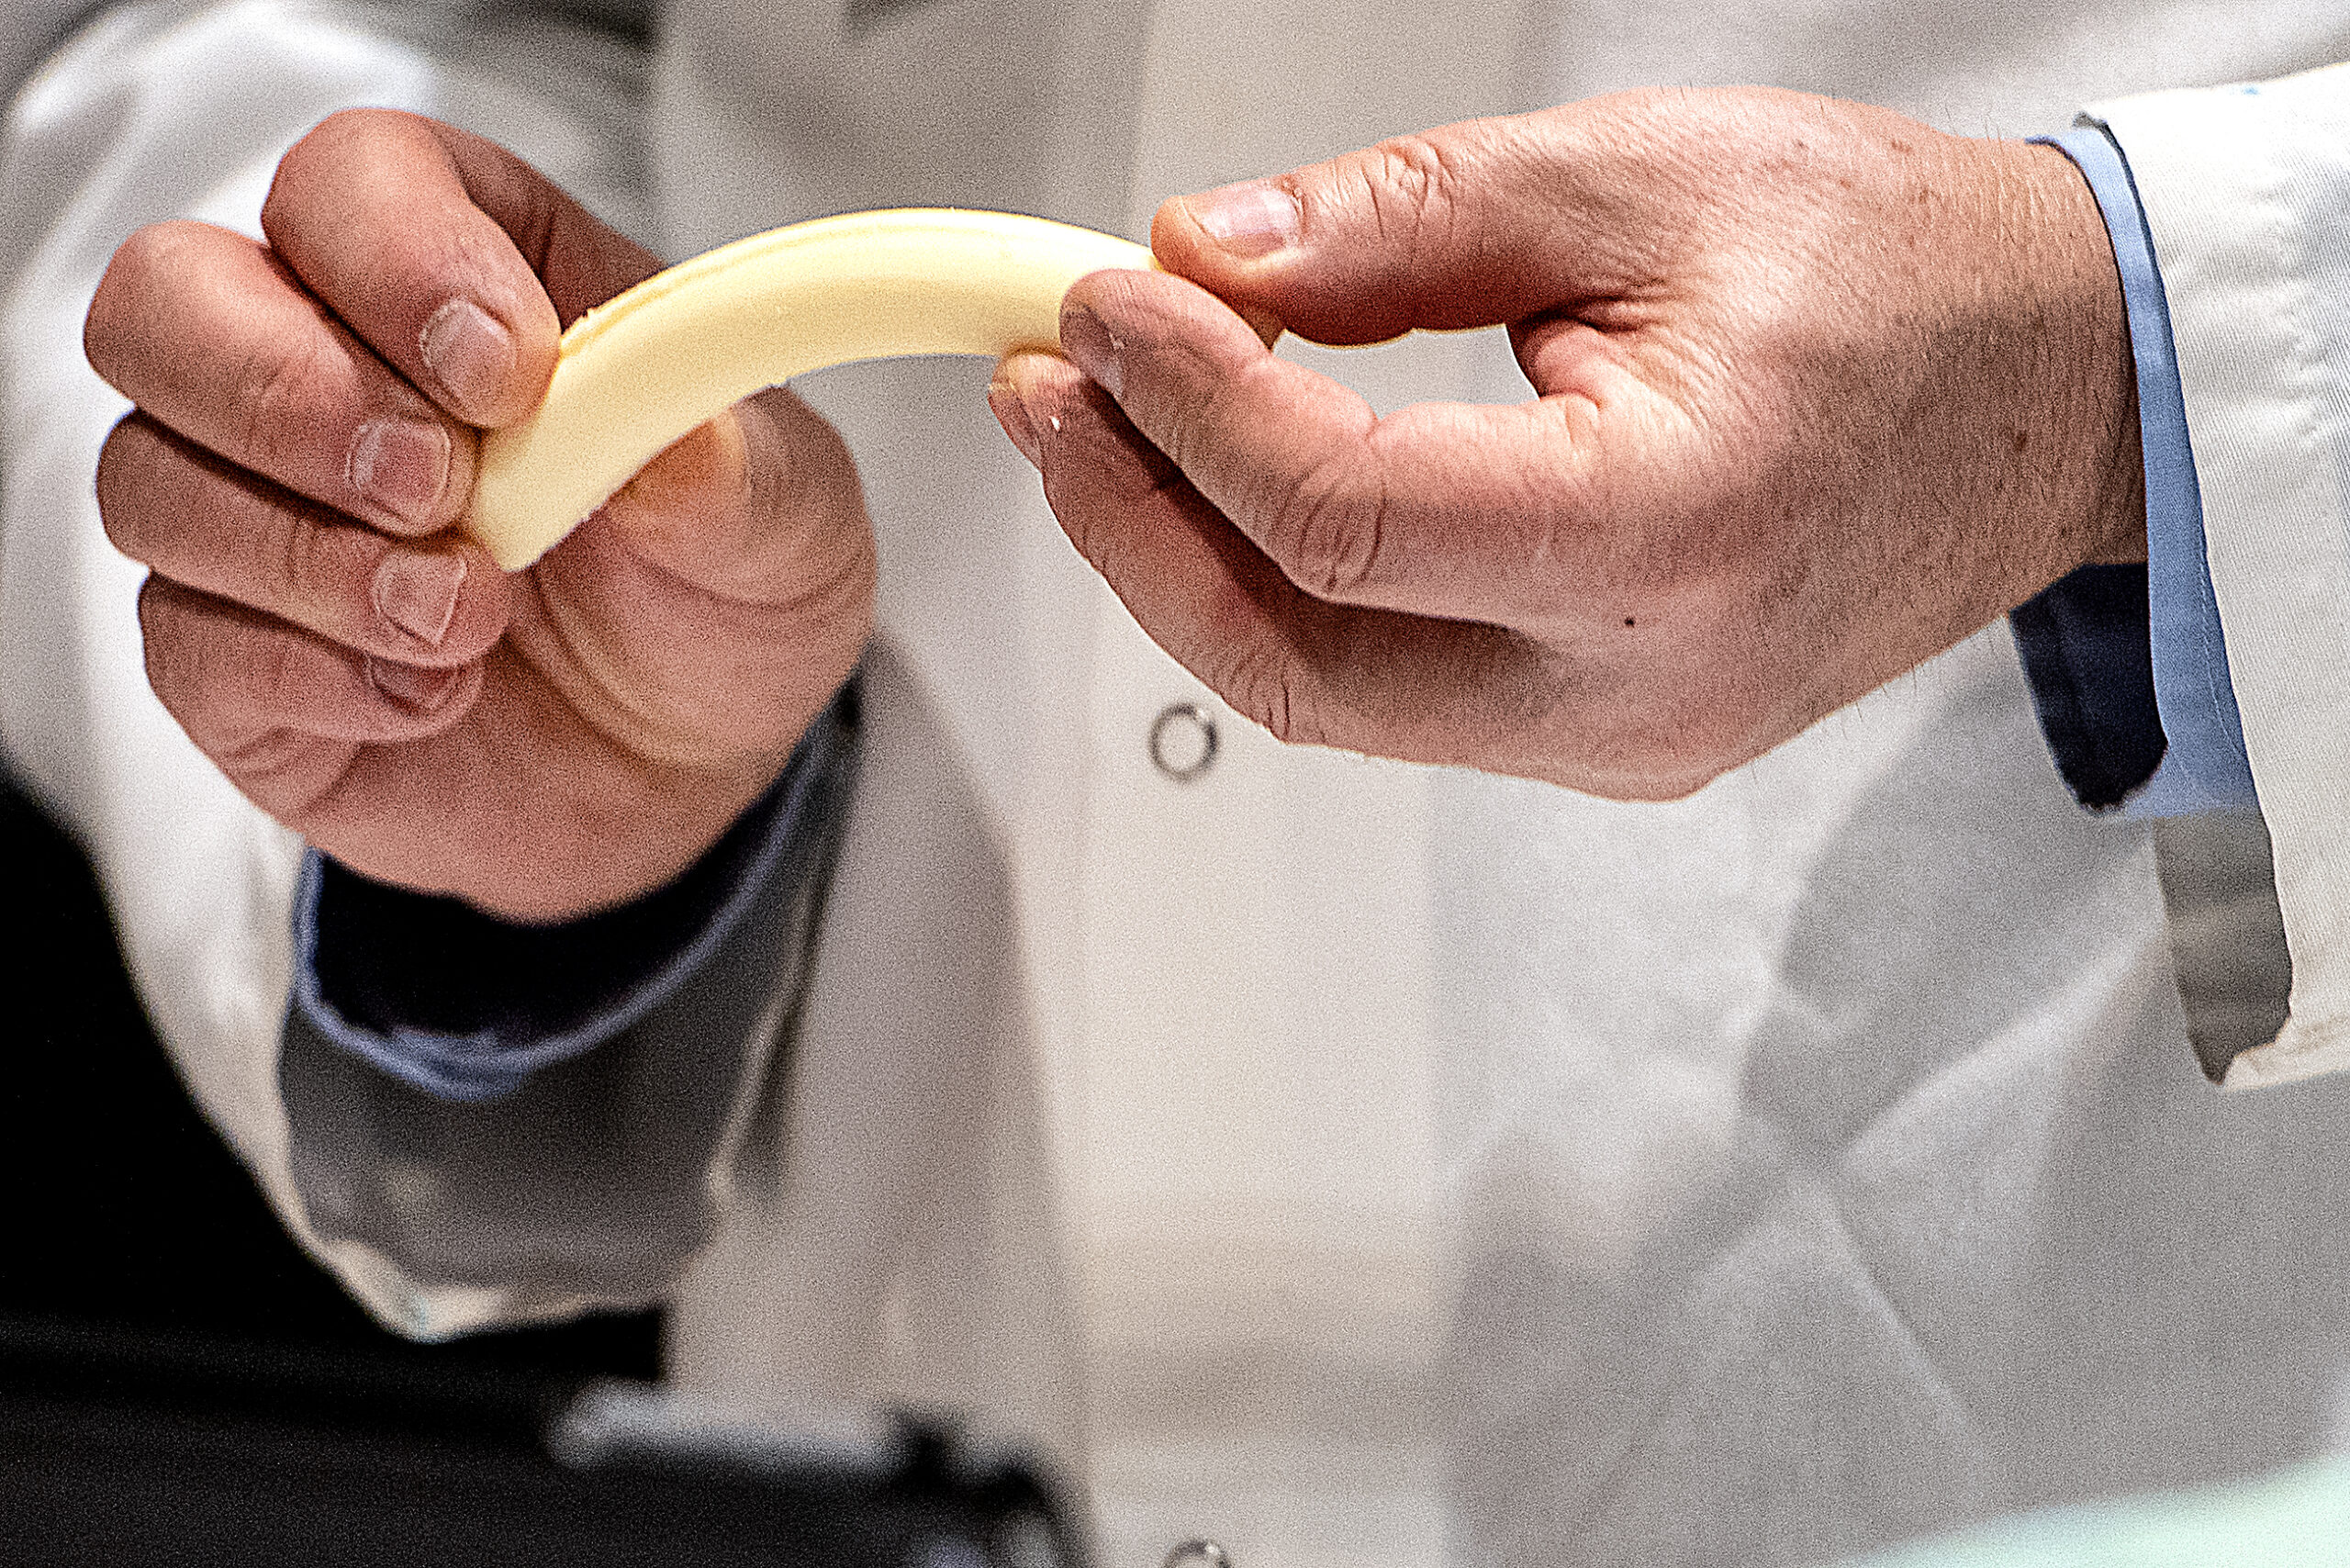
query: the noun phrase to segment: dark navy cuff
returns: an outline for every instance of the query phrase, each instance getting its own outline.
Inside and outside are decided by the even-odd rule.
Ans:
[[[2149,560],[2143,568],[2087,568],[2060,581],[2011,616],[2028,681],[2059,771],[2083,805],[2146,818],[2256,803],[2206,556],[2199,494],[2165,290],[2134,184],[2120,149],[2099,125],[2087,119],[2061,136],[2037,139],[2070,157],[2098,199],[2120,273],[2135,368],[2144,466]],[[2120,596],[2114,570],[2133,571],[2143,587],[2133,610]]]
[[[478,1103],[512,1093],[536,1070],[591,1050],[665,1003],[704,965],[786,862],[794,836],[823,827],[808,821],[811,801],[834,798],[822,782],[852,763],[857,689],[853,681],[810,727],[781,776],[697,863],[673,881],[628,905],[553,926],[502,922],[453,898],[417,893],[371,879],[313,851],[306,857],[296,897],[294,1004],[327,1040],[438,1099]]]
[[[2165,738],[2157,710],[2149,637],[2147,568],[2138,564],[2081,566],[2010,613],[2011,627],[2042,728],[2060,776],[2078,803],[2094,812],[2118,809],[2155,773],[2165,754]]]

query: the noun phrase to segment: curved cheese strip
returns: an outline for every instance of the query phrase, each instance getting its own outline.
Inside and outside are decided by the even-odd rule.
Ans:
[[[532,563],[668,444],[740,398],[807,372],[857,360],[919,354],[1000,355],[1017,347],[1056,347],[1061,296],[1083,274],[1105,268],[1150,268],[1147,248],[1090,230],[1020,215],[945,209],[901,209],[845,215],[790,226],[734,242],[659,274],[583,316],[565,332],[548,392],[537,410],[522,422],[486,434],[466,526],[507,571]]]

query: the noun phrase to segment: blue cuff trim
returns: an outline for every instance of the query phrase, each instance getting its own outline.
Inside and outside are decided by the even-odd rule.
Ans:
[[[854,749],[856,692],[853,682],[811,726],[780,778],[695,865],[673,882],[628,905],[555,926],[529,926],[496,920],[454,899],[416,893],[370,879],[311,851],[299,876],[294,912],[294,1003],[329,1041],[404,1082],[442,1100],[481,1103],[512,1094],[534,1072],[594,1049],[666,1002],[704,966],[776,877],[795,837],[818,826],[807,821],[809,800]]]
[[[2149,556],[2147,577],[2153,685],[2167,749],[2159,767],[2125,805],[2132,817],[2158,817],[2258,803],[2228,666],[2225,637],[2209,573],[2200,498],[2165,292],[2133,179],[2121,151],[2102,125],[2086,117],[2073,129],[2042,140],[2065,153],[2081,172],[2099,204],[2120,271],[2135,365],[2144,464]]]

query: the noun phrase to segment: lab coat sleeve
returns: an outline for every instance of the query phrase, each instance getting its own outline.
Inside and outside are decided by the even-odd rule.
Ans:
[[[2211,576],[2260,811],[2159,826],[2155,834],[2191,1027],[2232,1036],[2197,1043],[2231,1089],[2272,1084],[2350,1068],[2350,65],[2269,83],[2153,94],[2093,106],[2130,162],[2168,297]]]
[[[2020,654],[2059,770],[2084,805],[2155,819],[2257,805],[2227,667],[2224,636],[2206,563],[2200,505],[2167,307],[2142,208],[2125,162],[2107,132],[2092,124],[2044,139],[2070,158],[2098,200],[2120,277],[2138,390],[2147,560],[2141,564],[2085,566],[2010,616]]]
[[[796,1002],[821,877],[741,924],[724,958],[740,980],[707,987],[495,1108],[451,1106],[408,1090],[319,1040],[287,1006],[299,842],[244,801],[186,739],[148,690],[134,612],[142,571],[110,550],[100,530],[91,482],[99,445],[126,406],[83,362],[79,332],[87,300],[117,244],[143,223],[186,215],[252,231],[277,156],[309,126],[337,108],[372,103],[441,116],[512,146],[619,228],[644,232],[633,62],[624,48],[560,25],[455,3],[373,6],[274,0],[181,1],[105,10],[32,75],[12,106],[0,157],[0,742],[9,767],[84,846],[110,902],[130,971],[186,1085],[295,1235],[388,1325],[425,1337],[656,1296],[727,1202],[726,1151],[756,1111],[777,1029]]]
[[[767,902],[797,896],[785,873],[825,876],[830,860],[805,855],[805,846],[832,837],[836,775],[854,762],[858,692],[847,688],[808,727],[781,775],[690,868],[635,901],[551,926],[503,922],[452,897],[424,894],[372,879],[314,850],[307,856],[295,903],[294,1010],[328,1040],[394,1078],[441,1100],[485,1104],[516,1093],[538,1073],[600,1048],[683,1000],[689,987],[703,983],[734,931]]]

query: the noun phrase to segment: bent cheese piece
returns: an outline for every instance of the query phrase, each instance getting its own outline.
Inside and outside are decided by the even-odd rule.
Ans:
[[[562,336],[556,367],[540,408],[520,423],[485,434],[466,528],[508,571],[534,562],[671,442],[743,398],[813,370],[865,359],[928,354],[1000,355],[1020,347],[1057,350],[1060,298],[1079,278],[1098,269],[1152,267],[1147,248],[1087,230],[1025,216],[950,209],[899,209],[844,215],[786,227],[729,244],[653,276],[578,319]]]

